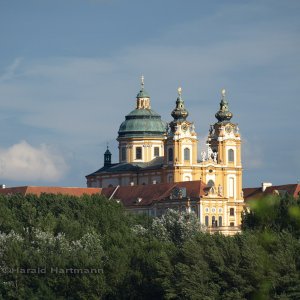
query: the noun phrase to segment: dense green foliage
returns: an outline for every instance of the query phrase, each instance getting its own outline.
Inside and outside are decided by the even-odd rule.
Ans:
[[[108,200],[98,195],[78,197],[45,194],[38,197],[33,195],[23,196],[18,195],[0,196],[0,298],[5,299],[300,299],[300,243],[299,239],[300,219],[300,207],[298,202],[288,196],[266,199],[253,203],[251,210],[243,216],[243,234],[231,237],[205,234],[193,214],[181,214],[170,210],[162,219],[155,219],[145,216],[126,213],[122,206],[113,200]]]

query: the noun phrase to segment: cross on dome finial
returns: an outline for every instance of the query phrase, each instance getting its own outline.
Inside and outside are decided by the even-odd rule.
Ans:
[[[144,77],[145,76],[141,75],[141,86],[143,89],[144,85]]]
[[[227,91],[223,88],[221,91],[222,97],[223,98],[225,98],[226,92]]]
[[[220,107],[219,111],[215,114],[215,116],[218,120],[218,121],[222,123],[223,122],[229,122],[231,119],[233,115],[229,110],[228,101],[227,102],[225,95],[226,97],[226,91],[227,90],[223,89],[221,91],[222,99],[221,97]]]
[[[182,92],[182,88],[181,87],[177,87],[179,88],[177,89],[179,97],[181,96]]]

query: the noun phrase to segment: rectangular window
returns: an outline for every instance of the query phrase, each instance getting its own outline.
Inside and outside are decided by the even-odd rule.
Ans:
[[[234,216],[234,208],[230,208],[230,216]]]
[[[234,182],[234,178],[230,177],[229,180],[229,197],[234,197],[234,191],[235,187]]]
[[[122,161],[126,161],[126,147],[122,147],[121,155],[121,159]]]
[[[168,161],[171,162],[173,161],[173,148],[169,148],[168,151]]]
[[[185,148],[184,151],[184,159],[185,161],[189,161],[190,159],[190,149],[189,148]]]
[[[228,162],[234,162],[234,150],[233,149],[229,149],[228,152]]]
[[[205,216],[205,225],[208,226],[209,224],[209,217],[207,216]]]
[[[230,222],[230,227],[234,227],[234,222]]]
[[[219,218],[219,227],[222,227],[222,216],[219,216],[218,220]]]
[[[159,147],[154,147],[154,157],[159,157]]]
[[[136,159],[142,159],[142,147],[136,147]]]

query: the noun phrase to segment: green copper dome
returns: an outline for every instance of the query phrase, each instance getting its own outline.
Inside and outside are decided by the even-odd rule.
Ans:
[[[118,133],[118,138],[132,138],[155,137],[162,138],[166,132],[167,124],[161,120],[161,116],[152,110],[150,104],[150,98],[149,94],[145,91],[144,86],[144,75],[141,78],[141,87],[140,91],[137,95],[136,104],[136,108],[125,117],[125,121],[121,124]]]
[[[136,109],[131,112],[125,117],[125,121],[121,124],[118,133],[118,138],[131,137],[163,137],[166,132],[166,123],[161,120],[161,116],[152,110],[150,109]]]

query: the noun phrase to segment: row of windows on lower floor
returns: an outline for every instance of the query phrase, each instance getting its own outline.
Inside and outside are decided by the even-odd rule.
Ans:
[[[224,226],[223,223],[223,217],[221,216],[215,217],[217,216],[213,216],[212,215],[211,220],[209,216],[205,216],[205,226],[210,227],[220,227]],[[163,215],[165,213],[166,209],[158,209],[156,212],[156,216],[159,217]],[[198,214],[195,206],[191,207],[191,209],[198,217]],[[234,222],[230,222],[229,225],[230,227],[234,227],[235,225],[235,223]],[[180,210],[182,211],[186,211],[186,207],[184,207]],[[177,210],[176,208],[172,208],[172,209]],[[152,213],[154,216],[154,211]]]
[[[222,216],[220,216],[217,218],[216,216],[212,216],[210,221],[210,219],[209,216],[205,216],[205,224],[208,228],[208,226],[217,227],[222,227],[223,225],[223,221],[222,223],[223,219]],[[230,227],[234,227],[235,225],[235,223],[234,222],[230,222]]]
[[[160,217],[161,216],[169,209],[171,209],[182,212],[187,212],[188,210],[189,209],[185,206],[172,206],[174,207],[162,208],[158,208],[156,211],[156,216]],[[197,215],[198,215],[197,209],[196,206],[191,206],[190,210]]]

